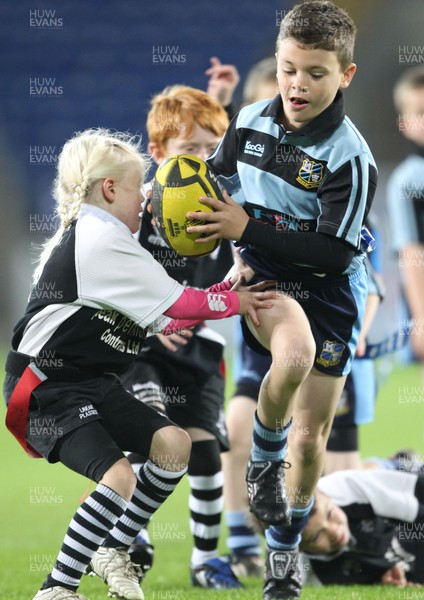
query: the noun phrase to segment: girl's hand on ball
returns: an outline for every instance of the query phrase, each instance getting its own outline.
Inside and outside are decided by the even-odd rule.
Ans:
[[[249,220],[248,215],[241,206],[232,200],[228,193],[224,191],[223,194],[224,201],[214,199],[206,196],[200,198],[201,203],[213,208],[215,212],[187,212],[187,218],[199,221],[204,221],[208,224],[187,227],[187,233],[197,233],[202,234],[201,238],[196,239],[196,243],[206,243],[215,239],[221,239],[240,240]]]

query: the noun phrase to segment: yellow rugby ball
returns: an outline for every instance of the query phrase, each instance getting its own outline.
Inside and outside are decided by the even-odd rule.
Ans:
[[[221,240],[213,240],[205,244],[195,243],[200,234],[187,233],[186,227],[204,223],[200,221],[187,219],[187,212],[212,212],[212,209],[199,201],[199,196],[208,196],[222,201],[221,191],[215,176],[203,160],[193,155],[177,155],[165,159],[157,169],[152,188],[152,212],[158,231],[166,243],[180,255],[186,257],[202,256],[210,254],[219,246]]]

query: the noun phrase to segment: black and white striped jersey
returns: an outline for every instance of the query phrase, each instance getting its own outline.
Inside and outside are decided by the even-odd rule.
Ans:
[[[348,117],[344,115],[343,96],[339,90],[333,103],[308,124],[298,131],[287,131],[280,122],[283,109],[281,97],[260,101],[245,107],[235,116],[215,152],[207,161],[217,175],[220,182],[237,203],[242,205],[251,218],[283,232],[304,233],[322,233],[342,240],[358,251],[360,247],[361,229],[375,192],[377,177],[376,164],[366,142]],[[277,273],[282,263],[278,258],[278,236],[275,236],[275,255],[267,257],[268,266]],[[355,270],[362,259],[355,256],[348,272]],[[255,247],[248,252],[255,253]]]
[[[406,569],[412,569],[412,580],[423,581],[417,577],[422,575],[423,558],[421,547],[424,534],[424,475],[409,472],[382,470],[346,470],[333,473],[320,479],[316,487],[332,499],[335,504],[342,508],[347,516],[351,535],[349,546],[335,556],[309,557],[314,574],[322,584],[358,584],[377,583],[385,572],[397,563],[404,563]],[[415,555],[416,564],[412,563]]]
[[[31,356],[44,358],[47,362],[64,361],[81,368],[94,368],[102,371],[123,372],[139,352],[146,337],[163,329],[170,320],[162,315],[180,296],[184,288],[170,277],[159,263],[134,238],[127,226],[103,209],[83,203],[78,217],[64,233],[48,259],[36,284],[32,287],[25,315],[15,327],[12,343],[13,349]]]
[[[415,494],[418,479],[418,475],[414,473],[380,469],[382,470],[347,470],[335,472],[320,479],[317,485],[318,490],[330,497],[335,503],[346,511],[348,507],[359,506],[367,507],[368,514],[393,519],[397,521],[414,522],[418,515],[420,507],[419,500]]]

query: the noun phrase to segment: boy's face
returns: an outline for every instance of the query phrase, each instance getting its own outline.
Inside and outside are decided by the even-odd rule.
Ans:
[[[204,160],[210,156],[220,141],[221,138],[210,131],[201,127],[196,122],[190,136],[185,136],[184,130],[177,137],[168,138],[161,149],[156,143],[149,143],[149,152],[153,155],[153,159],[159,164],[163,159],[173,155],[184,154],[192,154]]]
[[[347,545],[350,538],[350,534],[347,517],[343,510],[336,505],[329,497],[323,494],[317,493],[315,500],[315,506],[316,512],[310,517],[307,525],[302,534],[302,550],[310,553],[321,554],[330,554],[338,551]]]
[[[413,89],[404,90],[403,112],[399,115],[399,125],[400,129],[407,138],[417,144],[424,147],[424,87]]]
[[[299,46],[294,39],[288,38],[279,43],[277,55],[277,78],[279,91],[281,95],[284,109],[284,116],[283,123],[286,128],[292,130],[297,130],[303,127],[331,105],[339,88],[346,88],[352,79],[357,66],[352,63],[344,72],[341,68],[336,52],[319,49],[312,49]]]

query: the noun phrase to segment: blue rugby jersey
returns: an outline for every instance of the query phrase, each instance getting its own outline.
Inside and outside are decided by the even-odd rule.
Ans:
[[[218,176],[219,181],[237,203],[242,205],[252,219],[272,225],[277,230],[294,232],[316,232],[333,236],[348,243],[357,251],[345,274],[354,271],[364,259],[360,250],[360,234],[364,219],[371,205],[376,186],[377,171],[374,159],[365,141],[349,118],[344,115],[343,95],[339,90],[332,105],[299,131],[287,131],[280,122],[283,109],[280,96],[255,103],[242,109],[233,119],[222,141],[207,162]],[[310,265],[295,263],[282,265],[285,256],[261,252],[261,248],[253,246],[246,250],[277,275],[284,268],[314,267],[312,256]]]
[[[388,209],[391,243],[395,252],[399,252],[407,245],[411,243],[424,243],[424,148],[417,148],[415,152],[405,159],[393,172],[388,181],[387,187]]]

